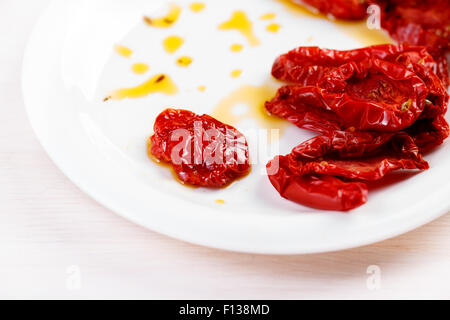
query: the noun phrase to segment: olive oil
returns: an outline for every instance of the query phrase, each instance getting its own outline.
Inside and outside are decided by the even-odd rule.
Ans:
[[[133,73],[138,74],[144,74],[149,70],[149,66],[147,64],[143,63],[136,63],[132,65],[132,69]]]
[[[171,4],[170,7],[168,14],[162,17],[157,18],[153,18],[145,16],[144,17],[144,22],[148,25],[152,27],[159,28],[168,28],[172,26],[177,22],[182,11],[181,7],[175,4]]]
[[[256,46],[260,44],[260,40],[259,40],[254,33],[253,28],[252,22],[248,18],[245,12],[239,10],[234,12],[231,18],[227,21],[219,25],[219,30],[236,30],[240,32],[247,40],[251,46]]]
[[[105,101],[110,100],[108,99],[121,100],[127,98],[142,98],[154,93],[161,93],[167,95],[174,95],[178,92],[178,88],[168,75],[160,74],[152,77],[147,81],[135,87],[129,88],[118,89],[112,92],[111,95],[105,98]]]
[[[183,38],[180,37],[175,35],[174,35],[167,37],[163,42],[163,46],[166,52],[170,53],[170,54],[174,53],[182,46],[184,42]]]
[[[133,54],[133,51],[127,47],[120,45],[115,45],[115,47],[114,48],[116,53],[121,56],[126,58],[130,58]]]

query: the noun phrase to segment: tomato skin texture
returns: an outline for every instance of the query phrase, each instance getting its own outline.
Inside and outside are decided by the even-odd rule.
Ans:
[[[448,28],[450,17],[450,10],[448,0],[423,0],[419,1],[409,0],[370,0],[371,3],[381,6],[381,23],[383,28],[386,29],[395,40],[402,43],[408,43],[412,45],[420,45],[427,46],[432,53],[441,53],[450,49],[450,36]]]
[[[195,186],[218,188],[226,186],[235,180],[244,176],[250,172],[249,152],[247,142],[243,134],[231,126],[225,124],[207,115],[197,115],[191,111],[176,109],[166,109],[155,119],[154,132],[150,139],[149,150],[152,155],[159,160],[171,164],[179,179],[184,183]],[[209,154],[214,155],[208,158]]]
[[[440,145],[448,138],[450,134],[449,125],[442,114],[434,118],[429,118],[421,119],[418,121],[405,131],[413,138],[415,142],[423,153],[429,152],[434,148]]]
[[[353,128],[360,130],[371,130],[385,132],[395,132],[407,128],[420,117],[425,106],[425,100],[429,92],[424,82],[415,74],[400,66],[377,59],[371,59],[360,63],[350,62],[330,71],[315,86],[297,87],[282,90],[273,101],[266,104],[266,109],[271,113],[287,117],[280,112],[276,114],[277,110],[282,109],[278,104],[286,104],[285,99],[296,100],[296,105],[301,106],[309,113],[324,113],[323,109],[330,112],[326,119],[332,121],[336,126],[340,121],[342,129]],[[296,95],[295,97],[285,94],[288,90]],[[406,111],[402,107],[405,103],[409,103]],[[319,121],[316,126],[322,126],[323,122]]]
[[[310,207],[323,210],[349,211],[356,208],[366,203],[368,191],[367,187],[364,183],[354,182],[345,182],[340,179],[331,176],[309,175],[302,176],[292,175],[289,170],[288,163],[288,159],[284,156],[278,156],[267,164],[267,170],[271,171],[276,162],[280,164],[276,175],[268,175],[269,179],[272,184],[278,191],[282,197],[297,203]]]
[[[293,1],[299,4],[305,4],[315,8],[322,13],[327,15],[331,15],[335,17],[340,19],[353,20],[358,20],[363,19],[366,15],[367,5],[366,1],[356,0],[295,0]]]
[[[387,31],[394,40],[401,44],[405,44],[423,46],[427,47],[429,51],[435,59],[438,66],[436,73],[442,80],[446,89],[450,84],[448,62],[446,55],[450,50],[450,6],[448,0],[366,0],[362,1],[356,0],[292,0],[297,3],[313,7],[324,14],[329,14],[339,19],[360,20],[366,18],[366,10],[369,5],[375,5],[379,6],[381,15],[380,17],[381,27]]]
[[[444,83],[446,88],[450,85],[447,59],[444,55],[450,51],[450,6],[448,0],[423,0],[419,1],[407,0],[369,0],[370,3],[380,6],[381,10],[381,27],[388,31],[391,37],[399,43],[407,43],[411,45],[415,45],[426,46],[439,65],[437,73]]]
[[[326,133],[332,130],[372,130],[384,132],[394,132],[408,128],[419,119],[426,119],[430,122],[447,112],[449,95],[440,78],[436,75],[439,65],[424,47],[407,45],[380,45],[345,51],[326,49],[315,47],[299,47],[277,58],[271,71],[275,78],[295,84],[281,88],[274,99],[266,104],[266,108],[270,113],[284,118],[298,126],[321,133]],[[430,146],[425,145],[426,139],[419,139],[418,143],[423,149],[436,145],[436,141],[442,142],[448,135],[444,119],[438,129],[433,125],[428,127],[436,134],[440,134],[440,138],[435,141],[428,139]],[[381,97],[391,102],[383,101],[378,93],[382,93]],[[357,89],[349,92],[350,87]],[[361,82],[357,87],[354,82]],[[377,82],[383,85],[377,87]]]
[[[368,187],[361,181],[373,181],[381,179],[389,173],[396,170],[407,169],[427,170],[429,166],[427,162],[423,160],[416,145],[411,137],[405,133],[381,133],[335,131],[329,134],[316,137],[305,142],[294,148],[288,156],[277,156],[267,164],[267,169],[269,180],[282,197],[295,202],[318,209],[347,211],[358,207],[367,201]]]
[[[449,96],[442,81],[437,74],[440,66],[424,47],[405,45],[378,45],[354,50],[344,51],[306,47],[299,47],[277,58],[272,69],[273,76],[290,84],[281,87],[274,98],[266,103],[266,109],[272,114],[286,119],[299,127],[315,131],[322,134],[295,147],[289,155],[276,157],[266,165],[269,180],[282,197],[298,203],[318,209],[347,211],[358,207],[367,201],[368,189],[365,181],[376,181],[397,170],[427,170],[429,166],[420,153],[428,151],[441,144],[449,135],[449,126],[443,115],[447,112]]]
[[[368,63],[366,61],[378,59],[387,62],[397,64],[416,74],[424,81],[430,91],[430,100],[435,103],[431,107],[438,110],[444,114],[447,110],[448,97],[447,88],[436,74],[441,65],[430,55],[425,47],[402,44],[403,45],[378,45],[352,50],[344,51],[329,49],[323,49],[316,47],[299,47],[289,52],[278,57],[275,61],[272,68],[272,75],[276,78],[280,80],[297,84],[303,86],[316,86],[325,75],[349,63],[361,64]]]

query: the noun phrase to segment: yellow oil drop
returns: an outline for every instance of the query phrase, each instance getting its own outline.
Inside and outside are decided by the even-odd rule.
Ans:
[[[178,88],[168,75],[159,74],[152,77],[147,81],[135,87],[129,88],[125,88],[116,90],[109,96],[104,101],[111,99],[117,100],[121,100],[127,98],[142,98],[154,93],[161,93],[167,95],[174,95],[178,92]]]
[[[279,24],[269,24],[266,28],[266,30],[273,33],[277,33],[281,27]]]
[[[311,42],[315,39],[311,36],[307,38],[308,43],[309,42]]]
[[[233,70],[231,73],[231,77],[236,78],[240,77],[242,73],[242,70],[236,69],[237,70]]]
[[[233,44],[232,46],[231,44],[230,50],[233,52],[239,52],[243,50],[244,46],[240,44]]]
[[[133,54],[133,51],[127,47],[120,45],[115,45],[115,52],[121,56],[126,58],[130,58]]]
[[[206,6],[206,4],[199,2],[195,2],[190,5],[190,9],[194,12],[200,12],[204,10]]]
[[[221,30],[236,30],[240,32],[248,41],[250,45],[255,46],[259,45],[260,41],[253,32],[253,28],[252,23],[248,18],[245,12],[239,10],[234,12],[231,19],[221,24],[218,28]]]
[[[276,18],[276,14],[274,13],[268,13],[263,15],[259,18],[262,20],[271,20]]]
[[[143,63],[137,63],[132,65],[132,71],[136,74],[144,74],[149,70],[149,66],[147,64]]]
[[[157,18],[153,18],[145,16],[144,17],[144,21],[147,25],[158,28],[168,28],[170,27],[177,22],[182,11],[181,7],[175,4],[171,4],[170,7],[168,14],[162,17]]]
[[[169,53],[173,53],[177,51],[183,44],[184,42],[183,38],[180,37],[175,35],[174,35],[167,37],[163,42],[164,49]]]
[[[367,46],[380,44],[395,43],[383,30],[370,30],[367,26],[366,21],[348,21],[332,19],[329,17],[323,14],[309,10],[303,6],[296,4],[290,0],[274,0],[284,5],[286,10],[295,15],[312,18],[329,20],[337,26],[337,28],[361,43],[361,45]]]
[[[202,85],[201,85],[197,87],[198,91],[203,92],[205,92],[207,88],[206,86]]]
[[[251,119],[256,121],[260,127],[267,130],[274,129],[279,129],[280,136],[288,125],[288,122],[280,118],[269,115],[265,108],[265,102],[273,98],[277,90],[276,85],[269,84],[265,84],[260,86],[246,85],[241,86],[219,102],[214,109],[212,116],[217,119],[223,122],[231,125],[235,125],[244,120]],[[233,108],[234,107],[241,104],[248,106],[246,112],[237,115],[232,112]]]
[[[225,204],[225,200],[219,199],[215,201],[217,204]]]
[[[181,67],[187,67],[191,65],[193,61],[192,57],[184,56],[177,59],[177,65]]]

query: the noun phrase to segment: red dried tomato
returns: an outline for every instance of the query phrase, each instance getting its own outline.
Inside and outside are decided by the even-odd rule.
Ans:
[[[420,78],[425,84],[428,90],[421,118],[434,118],[447,112],[448,94],[440,79],[435,73],[438,69],[438,65],[424,47],[404,45],[378,45],[360,49],[345,51],[322,49],[315,47],[299,47],[277,58],[272,69],[272,74],[278,79],[295,83],[301,86],[317,86],[321,84],[331,88],[336,81],[342,87],[346,84],[342,81],[343,71],[348,74],[350,69],[363,65],[359,73],[374,61],[382,60],[385,65],[394,64],[399,66],[385,70],[401,70],[405,68]],[[317,95],[317,89],[302,89],[289,87],[282,88],[272,102],[267,104],[267,109],[272,113],[289,120],[299,126],[323,133],[330,130],[345,129],[342,118],[332,113],[324,114],[322,110],[318,111],[314,106],[323,106],[322,91]],[[380,82],[381,87],[373,86],[371,89],[375,92],[368,92],[373,97],[391,90]],[[370,88],[370,83],[376,84],[376,77],[369,73],[368,77],[372,77],[371,83],[362,79],[358,79],[366,88]],[[314,127],[312,114],[325,120],[318,121]],[[392,84],[396,86],[397,81],[393,80]],[[309,116],[305,122],[304,114]],[[409,101],[405,95],[404,101]],[[402,107],[408,107],[408,102]],[[355,126],[356,129],[365,127]],[[330,79],[331,83],[327,83]]]
[[[329,14],[339,19],[358,20],[362,19],[366,16],[366,12],[367,4],[365,0],[295,0],[293,1],[299,4],[305,4],[315,8],[319,11],[324,14]]]
[[[267,164],[267,169],[270,181],[282,196],[288,199],[311,207],[328,210],[349,210],[357,207],[365,203],[367,199],[367,187],[361,180],[371,181],[380,179],[390,172],[402,169],[412,169],[425,170],[429,168],[428,163],[422,159],[418,148],[411,137],[405,133],[380,133],[335,131],[328,134],[316,137],[299,145],[288,156],[279,156]]]
[[[419,1],[413,0],[369,0],[370,3],[379,5],[381,8],[381,26],[388,31],[392,38],[401,43],[407,43],[413,45],[419,45],[426,46],[436,59],[439,65],[438,73],[447,88],[449,84],[448,67],[445,55],[450,49],[450,6],[448,0],[423,0]]]
[[[342,120],[334,112],[321,108],[322,103],[320,94],[311,93],[313,87],[304,87],[291,85],[281,87],[274,98],[270,102],[266,102],[265,106],[269,113],[285,119],[299,127],[321,133],[326,133],[335,130],[339,130],[344,126]]]
[[[330,71],[320,79],[317,85],[298,88],[289,91],[296,94],[295,98],[285,94],[285,89],[274,100],[266,105],[267,110],[272,113],[281,107],[273,104],[280,103],[285,104],[284,100],[288,99],[295,100],[296,105],[303,109],[309,110],[317,108],[332,112],[341,120],[342,129],[371,130],[386,132],[395,132],[406,128],[413,124],[421,115],[425,106],[425,101],[429,91],[423,81],[414,73],[400,65],[377,59],[368,59],[361,62],[350,62]],[[325,120],[329,120],[332,116],[328,116]]]
[[[158,159],[171,164],[178,177],[182,182],[197,186],[210,187],[223,187],[235,180],[248,174],[250,170],[248,145],[244,135],[233,127],[225,124],[207,115],[197,115],[190,111],[173,109],[167,109],[158,116],[154,125],[154,134],[150,137],[149,152]]]
[[[409,128],[406,131],[414,140],[422,152],[426,152],[431,150],[431,149],[440,145],[449,137],[449,125],[442,114],[436,117],[437,118],[420,119]]]
[[[436,74],[439,69],[439,65],[427,51],[425,47],[412,46],[408,45],[377,45],[359,49],[344,51],[328,49],[323,49],[316,47],[300,47],[278,57],[274,63],[272,69],[272,75],[277,79],[298,84],[304,86],[315,86],[327,73],[348,63],[353,62],[357,63],[372,59],[378,59],[398,64],[417,74],[426,84],[430,91],[429,101],[436,100],[435,108],[442,109],[444,113],[447,106],[448,96],[447,91],[441,80]]]
[[[450,50],[450,8],[448,0],[370,0],[371,3],[378,4],[381,8],[381,21],[382,27],[388,31],[394,40],[411,44],[427,46],[433,53],[441,53]]]

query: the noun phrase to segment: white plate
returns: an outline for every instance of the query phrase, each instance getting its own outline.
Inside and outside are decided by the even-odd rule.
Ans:
[[[263,173],[265,162],[272,154],[261,157],[249,176],[222,190],[193,189],[181,186],[166,169],[151,162],[146,155],[146,139],[151,133],[155,116],[167,106],[186,108],[198,113],[211,113],[220,101],[245,85],[260,86],[271,82],[270,67],[276,55],[300,45],[314,45],[342,49],[356,48],[375,41],[371,38],[354,38],[344,26],[288,10],[281,0],[254,0],[202,1],[208,5],[203,12],[195,13],[189,10],[189,1],[175,0],[184,8],[180,20],[170,29],[151,28],[143,23],[143,15],[159,15],[167,10],[165,1],[111,1],[74,0],[54,2],[41,18],[33,33],[24,59],[23,76],[24,96],[30,120],[39,139],[50,156],[66,175],[85,192],[107,207],[126,218],[150,229],[186,241],[212,247],[244,252],[277,254],[312,253],[339,250],[368,244],[401,234],[424,224],[446,213],[450,207],[450,147],[448,143],[426,156],[432,169],[384,187],[371,190],[367,204],[349,213],[318,211],[295,204],[281,198]],[[168,73],[180,89],[176,96],[154,94],[144,98],[103,102],[103,98],[113,89],[135,85],[160,72]],[[261,40],[260,46],[250,46],[239,32],[217,30],[217,26],[229,18],[235,9],[243,9],[253,22],[255,35]],[[279,151],[284,154],[312,134],[289,125],[281,137]],[[186,41],[178,53],[169,56],[162,48],[161,41],[170,34],[181,35]],[[254,122],[251,117],[235,125],[240,129],[274,127],[272,122]],[[133,57],[127,59],[116,54],[113,49],[115,44],[128,45],[134,52]],[[129,68],[137,61],[150,64],[150,71],[144,75],[133,74]],[[173,61],[182,54],[192,56],[195,62],[188,68],[179,68]],[[281,29],[276,35],[266,31],[266,25],[274,22],[281,24]],[[228,47],[234,43],[243,43],[245,48],[241,53],[232,53]],[[273,11],[278,16],[272,21],[260,20],[260,15]],[[233,69],[243,69],[242,77],[235,79],[229,77]],[[199,85],[207,85],[206,93],[196,90]],[[216,203],[219,198],[225,200],[225,204]]]

